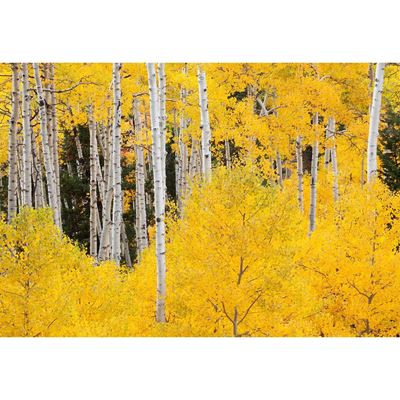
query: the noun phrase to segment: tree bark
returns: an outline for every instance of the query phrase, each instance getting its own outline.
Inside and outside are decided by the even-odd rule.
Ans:
[[[165,201],[166,199],[166,166],[166,119],[167,121],[166,112],[166,84],[165,65],[161,62],[158,66],[159,90],[159,99],[160,119],[161,141],[162,171],[164,191]]]
[[[302,142],[302,138],[301,136],[297,136],[296,143],[296,153],[297,175],[298,180],[297,184],[298,198],[299,207],[302,213],[303,211],[304,213],[304,199],[303,178],[303,161]]]
[[[91,103],[88,108],[89,127],[90,141],[90,210],[89,233],[89,245],[90,255],[95,258],[97,257],[97,226],[97,187],[96,189],[97,173],[96,156],[97,142],[95,124],[93,118],[93,107]]]
[[[318,162],[318,112],[314,116],[313,124],[315,128],[315,140],[313,146],[312,152],[311,175],[311,181],[310,202],[309,230],[310,235],[315,231],[316,225],[316,215],[317,193],[317,184]]]
[[[12,76],[12,105],[11,116],[9,124],[8,163],[9,167],[8,184],[8,208],[7,221],[10,222],[17,212],[17,176],[18,172],[17,159],[17,125],[19,117],[19,68],[17,63],[11,64]]]
[[[32,131],[30,119],[31,114],[30,109],[30,100],[29,81],[28,64],[23,62],[22,67],[22,107],[23,129],[23,161],[24,181],[23,194],[24,204],[30,207],[32,206]]]
[[[211,179],[211,152],[210,148],[211,142],[211,132],[209,119],[208,104],[207,90],[206,79],[206,73],[199,68],[198,69],[198,76],[199,94],[201,118],[202,144],[202,170],[204,178],[207,180]]]
[[[113,196],[114,194],[113,200],[112,245],[112,257],[118,266],[119,265],[121,256],[121,231],[122,209],[121,171],[121,87],[120,72],[122,64],[120,63],[113,63],[113,79],[114,101],[113,139]]]
[[[328,130],[330,134],[329,138],[332,142],[329,149],[330,151],[330,155],[332,166],[333,181],[332,185],[333,195],[334,201],[337,201],[339,197],[338,178],[338,174],[337,155],[335,137],[336,124],[334,118],[329,118],[328,123]]]
[[[55,85],[54,68],[54,63],[50,63],[49,66],[50,90],[50,101],[51,123],[52,140],[53,160],[55,176],[55,180],[57,196],[57,200],[60,214],[60,221],[62,221],[61,210],[61,202],[60,179],[60,172],[58,150],[58,126],[57,122],[56,101]]]
[[[277,149],[276,154],[276,165],[277,169],[278,181],[280,187],[283,188],[283,177],[282,166],[282,162],[279,151]]]
[[[232,164],[231,157],[231,149],[230,142],[229,140],[225,140],[225,159],[226,167],[229,169],[231,169]]]
[[[162,166],[162,134],[160,120],[161,119],[157,85],[155,67],[153,63],[148,63],[147,66],[149,87],[150,101],[151,127],[153,138],[153,170],[154,182],[155,204],[156,234],[156,252],[157,274],[157,288],[156,311],[156,318],[157,322],[166,322],[165,315],[166,279],[165,240],[165,203]]]
[[[54,212],[54,222],[61,230],[61,223],[59,209],[58,207],[57,194],[55,182],[55,177],[49,143],[47,117],[46,104],[43,95],[43,90],[39,70],[39,66],[37,63],[33,63],[39,107],[40,115],[40,128],[42,140],[42,145],[45,167],[46,176],[49,200],[49,203]]]
[[[136,159],[136,192],[137,214],[137,247],[138,259],[140,260],[143,250],[148,247],[147,226],[145,191],[145,167],[144,152],[142,143],[143,139],[141,114],[139,108],[138,100],[136,98],[133,102],[134,125],[136,140],[139,143],[135,145]]]
[[[376,68],[375,81],[372,100],[370,115],[369,134],[368,140],[367,163],[367,182],[372,182],[377,175],[377,145],[379,132],[378,131],[379,127],[381,106],[381,102],[383,87],[385,63],[377,63]]]

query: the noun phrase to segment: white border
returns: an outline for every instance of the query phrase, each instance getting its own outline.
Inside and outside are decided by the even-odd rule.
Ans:
[[[399,60],[398,2],[391,0],[371,1],[367,0],[189,0],[71,0],[64,2],[48,0],[3,0],[1,5],[2,21],[0,25],[1,38],[0,57],[1,61],[77,61],[108,62],[112,61],[133,62],[153,61],[220,62],[254,62],[351,61],[358,62]]]
[[[122,1],[118,0],[71,0],[63,2],[46,0],[3,0],[1,4],[0,45],[0,60],[4,62],[17,61],[44,61],[141,62],[145,61],[272,62],[332,61],[341,62],[400,61],[398,2],[386,0],[374,1],[338,0],[334,1],[312,0],[163,0]],[[384,399],[397,397],[399,341],[395,339],[325,339],[0,339],[0,397],[7,400],[148,399],[274,399]]]

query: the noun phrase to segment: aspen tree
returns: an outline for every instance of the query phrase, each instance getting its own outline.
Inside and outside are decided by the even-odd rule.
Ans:
[[[304,200],[303,177],[303,162],[302,141],[302,137],[299,135],[296,140],[296,156],[297,176],[298,180],[297,181],[297,185],[298,201],[301,212],[304,212]]]
[[[112,130],[109,126],[106,130],[104,166],[105,188],[104,202],[102,206],[103,226],[100,239],[99,250],[99,260],[104,260],[110,257],[111,240],[112,222],[111,214],[113,198],[113,164],[112,160],[113,148],[113,137]]]
[[[33,62],[33,66],[36,84],[40,116],[40,129],[42,140],[42,145],[45,168],[47,185],[50,206],[54,212],[54,223],[61,229],[60,213],[58,208],[57,193],[55,183],[55,177],[49,143],[49,139],[47,129],[48,128],[47,119],[46,103],[43,94],[43,90],[39,70],[39,65]]]
[[[225,150],[225,160],[226,166],[229,170],[231,168],[232,164],[231,158],[231,154],[230,141],[229,140],[225,140],[224,144]]]
[[[61,219],[61,203],[60,180],[60,171],[58,151],[58,128],[56,106],[56,93],[55,84],[54,67],[54,63],[50,63],[49,66],[50,88],[50,101],[51,123],[52,138],[53,142],[52,144],[53,154],[53,160],[55,176],[57,196],[58,205],[60,213],[60,221]]]
[[[136,193],[137,215],[137,246],[138,256],[139,260],[144,249],[148,247],[147,228],[146,203],[145,196],[145,167],[144,152],[142,142],[142,121],[139,106],[139,101],[134,98],[133,104],[134,126],[136,139],[140,144],[135,145],[136,159]]]
[[[278,176],[278,182],[280,187],[283,188],[283,179],[282,166],[282,162],[281,157],[279,151],[276,151],[276,165]]]
[[[315,231],[316,223],[316,215],[317,193],[317,184],[318,162],[318,113],[316,113],[313,119],[313,123],[315,131],[315,138],[312,150],[311,176],[310,204],[309,227],[309,234]]]
[[[125,223],[122,219],[121,224],[121,233],[123,248],[124,252],[124,256],[126,265],[128,268],[132,268],[132,262],[129,249],[129,245],[128,238],[126,232],[126,228]]]
[[[23,191],[25,186],[24,181],[24,167],[23,163],[24,151],[24,145],[23,130],[18,126],[17,133],[17,174],[18,178],[17,181],[17,199],[18,209],[21,209],[22,206],[24,206],[24,195]]]
[[[332,166],[333,182],[332,186],[333,192],[333,197],[335,201],[337,201],[339,197],[338,180],[338,174],[337,155],[335,137],[336,124],[335,119],[331,117],[328,121],[328,125],[329,137],[332,142],[330,146],[330,155]]]
[[[155,218],[156,220],[156,252],[157,274],[157,288],[156,311],[156,320],[161,323],[166,322],[165,315],[166,278],[165,243],[165,202],[163,181],[162,160],[162,143],[161,136],[163,133],[160,128],[161,127],[160,118],[161,120],[155,67],[153,63],[148,63],[147,65],[149,88],[150,104],[151,127],[153,138],[153,165],[154,187]]]
[[[113,165],[111,161],[108,164],[108,171],[105,171],[107,175],[107,179],[104,202],[102,207],[103,223],[99,246],[99,253],[98,258],[102,261],[109,258],[110,255],[111,239],[112,222],[111,213],[113,197]],[[110,144],[110,154],[112,149]]]
[[[41,164],[40,159],[38,155],[36,141],[36,136],[32,130],[31,138],[32,160],[32,168],[33,188],[32,186],[33,191],[34,203],[35,208],[39,208],[44,206],[45,204],[43,185],[42,167]]]
[[[31,114],[30,111],[30,102],[29,83],[28,64],[23,62],[22,67],[22,107],[23,129],[23,159],[24,183],[23,192],[24,204],[28,206],[32,206],[32,131],[30,119]]]
[[[368,139],[367,162],[367,182],[371,182],[377,175],[377,143],[378,141],[381,104],[384,77],[385,63],[377,63],[375,77],[375,81],[370,111],[369,134]]]
[[[17,173],[18,175],[17,167],[17,126],[19,115],[19,68],[17,63],[11,64],[12,76],[12,107],[9,128],[8,160],[9,169],[8,188],[8,208],[7,221],[11,223],[11,220],[17,212]]]
[[[164,63],[159,63],[158,66],[159,91],[159,98],[160,120],[161,140],[162,162],[162,168],[164,191],[164,195],[166,200],[166,119],[167,121],[166,112],[166,82],[165,67]]]
[[[97,230],[96,226],[97,224],[97,195],[96,180],[97,176],[96,153],[97,145],[95,125],[93,117],[93,107],[91,103],[88,107],[89,128],[90,140],[90,213],[89,236],[89,245],[90,255],[96,258],[97,254],[97,238],[96,234]]]
[[[112,156],[113,160],[113,206],[112,239],[112,259],[118,264],[120,263],[121,251],[121,232],[122,210],[121,172],[121,83],[120,72],[122,64],[120,63],[113,63],[113,80],[114,102],[113,136],[113,152]]]
[[[211,142],[211,132],[209,119],[208,104],[207,92],[206,75],[199,67],[198,72],[199,101],[201,117],[202,144],[201,150],[202,152],[202,170],[204,178],[208,180],[211,178],[211,152],[210,148]]]

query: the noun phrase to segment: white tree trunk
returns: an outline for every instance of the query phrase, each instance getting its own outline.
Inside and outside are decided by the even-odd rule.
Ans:
[[[61,202],[60,179],[60,172],[58,152],[58,127],[57,120],[56,103],[56,99],[54,69],[54,63],[49,63],[50,88],[51,92],[50,97],[50,109],[52,118],[51,121],[51,126],[53,145],[52,143],[53,155],[53,159],[54,169],[56,184],[57,198],[60,215],[60,221],[62,221],[61,210]]]
[[[338,180],[338,176],[337,153],[336,149],[335,136],[336,124],[334,118],[329,118],[328,123],[328,128],[329,136],[328,138],[331,142],[328,149],[330,154],[330,157],[332,165],[333,183],[332,182],[333,195],[334,201],[337,201],[339,197]]]
[[[126,265],[128,268],[132,268],[132,262],[129,249],[129,245],[128,238],[126,232],[126,228],[125,223],[122,219],[121,224],[121,235],[124,253],[124,257]]]
[[[296,155],[297,173],[298,183],[297,181],[298,197],[298,201],[301,212],[304,212],[304,199],[303,178],[303,162],[302,141],[302,137],[298,136],[296,140]]]
[[[30,109],[30,100],[29,81],[28,64],[23,62],[22,67],[22,106],[23,128],[23,169],[24,173],[23,202],[26,206],[32,207],[32,131],[30,119],[31,114]]]
[[[36,142],[36,137],[33,130],[31,135],[32,143],[31,141],[32,155],[32,172],[33,182],[34,202],[35,208],[39,208],[45,206],[45,201],[44,197],[43,184],[42,167],[38,153]]]
[[[231,155],[230,142],[229,140],[225,140],[225,157],[226,167],[229,169],[231,169],[232,164],[231,159]]]
[[[150,101],[151,126],[153,138],[153,170],[154,182],[155,204],[156,234],[156,251],[157,273],[157,289],[156,312],[156,318],[157,322],[165,322],[166,271],[165,250],[165,202],[163,181],[162,160],[162,144],[163,142],[161,137],[163,133],[160,128],[160,110],[157,93],[158,95],[155,67],[152,62],[147,65],[149,87]]]
[[[9,223],[17,212],[17,176],[18,172],[17,161],[17,125],[19,117],[19,68],[17,63],[11,64],[12,76],[12,105],[11,116],[9,126],[8,158],[9,171],[8,180],[8,209],[7,220]]]
[[[317,194],[317,183],[318,161],[318,137],[317,133],[318,133],[317,129],[318,123],[318,112],[314,116],[313,124],[315,128],[315,139],[312,150],[311,176],[310,204],[309,229],[309,234],[315,231],[316,225],[316,216]]]
[[[97,226],[97,186],[96,188],[97,173],[96,156],[97,142],[95,124],[93,118],[93,106],[89,104],[88,111],[89,124],[90,144],[90,212],[89,235],[89,245],[90,255],[95,258],[97,257]]]
[[[103,227],[100,240],[99,249],[99,254],[98,259],[101,261],[109,259],[110,255],[111,243],[111,238],[112,222],[111,213],[113,197],[113,164],[110,159],[112,154],[112,140],[110,135],[109,137],[108,150],[108,154],[107,158],[110,160],[107,165],[107,170],[105,165],[106,186],[105,193],[104,203],[102,205]]]
[[[40,125],[41,129],[42,145],[45,167],[46,177],[50,207],[54,210],[54,222],[61,230],[61,224],[57,198],[57,194],[55,182],[55,177],[49,143],[47,127],[47,117],[46,104],[43,96],[43,92],[39,69],[39,65],[37,63],[33,63],[39,107],[40,115]]]
[[[162,162],[162,173],[163,177],[164,193],[165,199],[167,199],[166,195],[167,191],[166,184],[166,119],[167,121],[166,112],[166,83],[165,66],[163,63],[159,63],[158,66],[159,90],[159,97],[160,119],[161,142]]]
[[[136,140],[140,143],[135,146],[136,154],[136,192],[137,214],[137,247],[138,259],[140,260],[143,250],[148,247],[147,226],[145,191],[145,165],[144,152],[142,144],[143,138],[141,114],[139,108],[138,100],[135,99],[133,103],[134,125]]]
[[[377,63],[376,67],[375,82],[374,87],[370,114],[369,135],[368,140],[367,163],[367,181],[370,182],[377,176],[377,153],[378,131],[379,127],[381,106],[381,102],[383,87],[385,63]]]
[[[198,70],[199,102],[201,115],[202,147],[202,170],[204,178],[207,180],[211,179],[211,152],[210,148],[211,142],[211,132],[209,118],[206,76],[204,71],[201,71],[200,66]]]
[[[120,63],[113,63],[113,79],[114,101],[113,139],[113,195],[113,219],[112,226],[113,230],[112,235],[112,258],[119,266],[121,255],[121,232],[122,210],[121,170],[121,85],[120,72],[122,64]]]
[[[276,166],[278,178],[278,182],[280,187],[283,188],[283,177],[282,166],[282,162],[279,151],[277,149],[276,154]]]
[[[76,161],[77,171],[78,176],[81,180],[83,177],[83,168],[84,160],[82,146],[80,141],[79,132],[78,130],[74,128],[74,138],[77,150],[78,158]]]

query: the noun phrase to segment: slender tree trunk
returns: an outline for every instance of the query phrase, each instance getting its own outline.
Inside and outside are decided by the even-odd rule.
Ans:
[[[58,123],[57,125],[56,99],[54,69],[54,63],[50,63],[49,66],[50,88],[50,99],[51,123],[52,138],[53,142],[52,144],[53,154],[53,160],[55,176],[57,196],[57,200],[60,214],[60,222],[62,221],[61,210],[61,202],[60,179],[60,172],[58,150]]]
[[[189,165],[189,176],[191,180],[193,179],[195,175],[199,172],[199,162],[200,158],[198,148],[199,148],[199,144],[197,140],[192,137],[191,149],[191,153]]]
[[[160,128],[160,110],[157,93],[158,93],[157,86],[155,67],[153,63],[149,63],[147,66],[149,86],[151,122],[151,126],[153,137],[153,170],[154,182],[155,204],[156,234],[156,250],[157,272],[157,289],[156,312],[156,318],[157,322],[166,322],[165,314],[166,279],[165,242],[165,202],[163,181],[162,160],[162,141],[161,137],[163,133]]]
[[[385,63],[377,63],[376,67],[375,82],[373,93],[370,115],[370,119],[368,143],[368,148],[367,155],[368,159],[367,164],[367,182],[371,182],[377,175],[377,146],[379,131],[378,133],[380,118],[381,102],[383,87]]]
[[[124,252],[124,257],[126,265],[128,268],[132,268],[132,262],[129,249],[129,245],[128,238],[126,232],[126,228],[125,223],[122,219],[121,224],[121,234]]]
[[[283,177],[282,166],[282,162],[279,151],[277,149],[276,154],[276,162],[278,178],[278,182],[280,187],[283,188]]]
[[[55,177],[49,143],[49,139],[47,129],[47,119],[46,104],[43,96],[43,92],[39,69],[39,65],[35,62],[33,66],[36,83],[40,115],[40,124],[41,128],[42,144],[45,167],[49,201],[50,205],[54,212],[54,222],[60,229],[61,227],[60,215],[58,207],[57,194],[55,183]]]
[[[35,208],[39,208],[45,206],[45,198],[43,188],[43,184],[42,167],[38,153],[36,142],[36,137],[33,131],[31,135],[32,161],[32,170],[34,198],[34,202]]]
[[[113,184],[114,190],[113,207],[113,211],[112,256],[113,260],[119,265],[121,256],[121,231],[122,209],[121,171],[121,91],[120,72],[122,64],[120,63],[113,63],[113,78],[114,100],[114,111],[113,134]]]
[[[17,125],[19,117],[19,68],[17,63],[11,64],[12,76],[12,105],[11,116],[9,126],[8,162],[9,167],[8,190],[8,208],[7,221],[11,223],[11,220],[17,212],[17,176],[18,172],[17,159]]]
[[[81,179],[83,178],[83,172],[84,160],[82,146],[80,141],[79,132],[75,127],[74,130],[74,138],[77,150],[78,158],[76,161],[78,177]]]
[[[334,118],[329,118],[328,122],[329,140],[333,143],[329,147],[331,161],[332,165],[333,183],[332,185],[334,201],[337,201],[339,197],[338,180],[338,176],[337,153],[336,149],[335,136],[336,124]]]
[[[111,136],[109,136],[108,153],[108,159],[110,160],[107,165],[107,170],[105,164],[105,176],[107,176],[106,182],[105,197],[104,202],[102,207],[103,223],[103,227],[100,240],[99,249],[99,254],[98,259],[101,261],[108,259],[110,255],[111,239],[112,222],[111,213],[113,197],[113,163],[111,162],[112,148],[112,141]]]
[[[24,204],[30,207],[32,206],[32,131],[30,119],[31,114],[30,109],[29,75],[28,70],[28,64],[24,63],[22,65],[22,106],[23,128],[23,138],[24,136],[23,145],[23,159],[24,181],[23,196],[24,200]]]
[[[231,153],[230,142],[229,140],[225,140],[225,157],[226,167],[229,169],[231,169],[232,162],[231,161]]]
[[[166,195],[167,191],[166,184],[166,119],[167,121],[166,112],[166,84],[165,65],[161,62],[158,66],[159,90],[159,97],[160,119],[161,140],[162,162],[162,172],[163,176],[164,194],[166,200]]]
[[[315,231],[316,223],[316,215],[317,193],[317,183],[318,161],[318,113],[316,113],[314,117],[314,121],[313,122],[315,130],[315,140],[313,146],[312,153],[311,176],[311,183],[310,202],[310,206],[309,229],[309,234]]]
[[[24,142],[22,129],[18,128],[17,131],[17,177],[18,175],[17,184],[17,199],[18,209],[21,209],[22,206],[24,206],[24,196],[23,192],[25,184],[24,183],[24,170],[23,161],[24,153],[23,155],[24,149],[23,150]]]
[[[301,212],[304,212],[304,199],[303,178],[303,161],[302,142],[302,138],[301,136],[297,136],[296,143],[296,156],[297,172],[298,184],[297,182],[298,194],[298,201]]]
[[[211,152],[210,148],[211,142],[211,132],[209,118],[207,93],[206,76],[205,72],[201,70],[199,66],[198,73],[199,96],[200,102],[201,119],[202,141],[202,170],[204,178],[207,180],[211,179]]]
[[[90,137],[90,222],[89,233],[90,255],[95,258],[97,257],[97,230],[96,226],[97,220],[97,213],[96,215],[97,207],[97,186],[96,188],[97,173],[96,156],[97,142],[95,124],[93,118],[93,107],[91,103],[88,108],[89,127]]]
[[[145,196],[145,169],[144,152],[142,144],[143,139],[141,115],[139,108],[138,100],[135,99],[133,103],[134,125],[136,136],[136,140],[140,144],[135,145],[136,153],[136,193],[137,215],[137,247],[138,259],[140,260],[143,250],[148,247],[147,228],[146,203]]]

